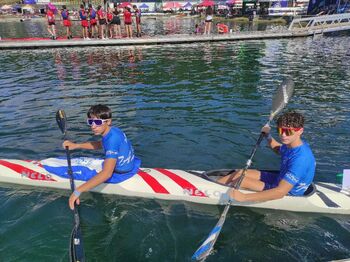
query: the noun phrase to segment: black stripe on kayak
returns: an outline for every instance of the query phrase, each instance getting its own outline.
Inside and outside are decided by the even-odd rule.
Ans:
[[[342,191],[341,190],[340,188],[326,184],[320,182],[318,183],[317,184],[325,188],[338,192]]]
[[[340,206],[334,202],[327,196],[322,192],[321,191],[317,191],[317,194],[321,199],[324,203],[324,204],[328,206],[328,207],[339,208]]]
[[[334,191],[339,192],[341,191],[341,188],[333,186],[319,182],[320,183],[316,183],[319,185],[323,187]]]
[[[340,192],[343,190],[341,188],[333,186],[319,182],[316,184],[320,186],[334,191],[339,192],[348,197],[350,197],[350,195]]]

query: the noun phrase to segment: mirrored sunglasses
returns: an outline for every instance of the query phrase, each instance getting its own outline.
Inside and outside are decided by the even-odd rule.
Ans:
[[[104,125],[102,124],[108,120],[109,119],[93,119],[89,118],[87,119],[87,123],[89,126],[96,125],[94,126],[99,126]]]
[[[293,128],[287,127],[289,128],[285,127],[278,127],[277,130],[278,134],[281,135],[282,135],[284,132],[286,136],[290,136],[295,134],[295,132],[300,130],[302,128]]]

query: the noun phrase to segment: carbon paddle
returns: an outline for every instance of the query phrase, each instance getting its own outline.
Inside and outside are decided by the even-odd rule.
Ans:
[[[200,261],[204,261],[211,252],[213,248],[220,233],[226,218],[226,216],[231,205],[232,200],[230,199],[226,205],[224,210],[221,215],[219,220],[206,239],[193,255],[192,260]],[[294,87],[294,82],[289,79],[284,80],[277,90],[273,98],[272,103],[272,107],[268,121],[266,124],[268,126],[273,119],[286,105],[289,101],[293,93]],[[239,189],[240,186],[245,176],[247,170],[251,166],[253,158],[265,134],[261,132],[261,133],[250,156],[238,181],[234,187],[234,189]]]
[[[80,226],[80,221],[79,214],[77,206],[75,206],[73,211],[74,213],[74,220],[75,224],[71,233],[70,241],[69,256],[71,262],[84,262],[85,258],[83,244],[81,231]],[[66,126],[67,121],[66,116],[64,110],[58,110],[56,113],[56,120],[59,127],[65,139],[67,130],[67,124]],[[68,174],[70,178],[70,185],[73,193],[75,189],[74,179],[71,165],[71,161],[70,152],[68,147],[65,148],[67,158],[68,170]]]

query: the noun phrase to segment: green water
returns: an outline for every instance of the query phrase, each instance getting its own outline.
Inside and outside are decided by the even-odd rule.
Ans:
[[[305,137],[313,149],[317,162],[316,181],[336,182],[336,174],[349,167],[349,139],[350,130],[349,111],[350,93],[349,87],[350,67],[349,36],[312,39],[274,40],[150,47],[69,49],[0,52],[0,95],[0,158],[40,159],[65,155],[61,148],[62,138],[55,121],[55,111],[61,107],[66,111],[70,138],[79,141],[91,139],[91,134],[85,123],[85,113],[91,104],[102,103],[109,104],[114,112],[114,123],[124,130],[133,143],[136,153],[142,160],[142,166],[202,170],[243,167],[269,114],[271,99],[276,88],[287,75],[295,80],[295,93],[287,108],[302,111],[306,117]],[[84,193],[80,209],[87,261],[190,261],[191,256],[218,220],[223,208],[176,201],[172,202]],[[350,225],[348,216],[330,216],[232,207],[213,254],[207,261],[326,261],[350,257]],[[70,232],[73,226],[73,218],[67,203],[68,191],[41,189],[14,185],[0,184],[0,261],[67,261]],[[256,168],[277,168],[280,160],[263,145],[258,151],[253,164]],[[78,151],[74,155],[101,156],[102,152],[90,152]]]

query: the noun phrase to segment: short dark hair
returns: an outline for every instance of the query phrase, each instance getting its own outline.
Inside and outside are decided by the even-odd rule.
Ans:
[[[63,5],[62,8],[65,9],[66,9],[66,5]]]
[[[91,106],[87,113],[87,117],[90,118],[92,117],[90,116],[94,116],[101,119],[111,119],[112,117],[112,113],[111,109],[107,106],[106,105],[98,104],[99,105],[95,105]]]
[[[303,128],[304,126],[305,117],[300,113],[293,111],[289,111],[280,116],[279,117],[277,120],[277,126],[280,127],[284,127]]]

